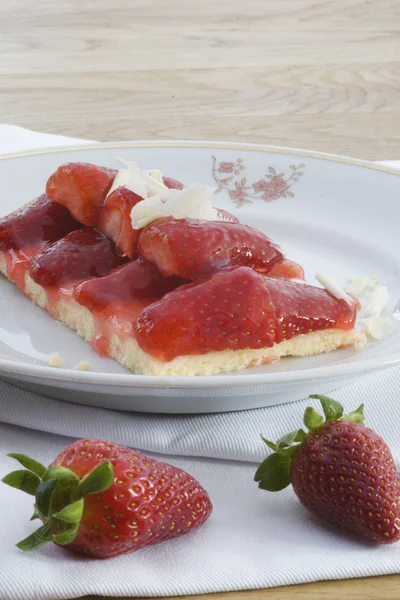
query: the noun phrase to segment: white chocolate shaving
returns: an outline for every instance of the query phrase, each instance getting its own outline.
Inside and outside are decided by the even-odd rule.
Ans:
[[[354,301],[339,285],[334,279],[326,275],[320,273],[316,273],[315,277],[320,284],[329,292],[338,299],[342,299],[346,301],[349,305],[353,305]]]
[[[108,196],[119,187],[125,187],[144,199],[148,197],[148,193],[146,185],[141,172],[137,165],[133,162],[128,162],[118,158],[117,161],[125,167],[119,170],[107,195]]]
[[[357,296],[364,293],[368,291],[372,291],[376,287],[377,283],[377,277],[372,277],[363,276],[359,277],[353,277],[350,281],[347,286],[343,289],[350,294]]]
[[[369,277],[364,276],[352,278],[346,287],[346,291],[357,296],[361,304],[360,317],[365,327],[365,333],[372,338],[377,340],[381,340],[391,334],[394,328],[394,324],[388,313],[387,308],[389,300],[389,292],[387,287],[379,285],[376,277]]]
[[[135,205],[131,212],[132,227],[135,229],[140,229],[157,219],[164,216],[171,216],[177,219],[190,218],[196,218],[206,220],[226,220],[223,214],[220,217],[218,211],[210,204],[210,198],[217,189],[198,183],[187,187],[182,190],[171,189],[146,199],[146,200]]]
[[[131,213],[132,225],[133,229],[140,229],[157,219],[164,216],[171,216],[178,219],[183,218],[195,218],[205,220],[210,220],[230,221],[229,217],[212,206],[210,199],[216,190],[216,188],[197,183],[181,190],[175,189],[170,189],[164,184],[162,171],[156,169],[152,169],[142,172],[134,162],[117,158],[117,162],[122,166],[115,178],[107,197],[119,187],[125,187],[141,197],[143,201],[134,206]]]
[[[394,327],[393,323],[389,317],[374,316],[376,317],[364,318],[363,322],[366,328],[365,333],[371,337],[377,340],[382,340],[393,332]]]
[[[377,316],[381,314],[386,308],[389,301],[389,294],[387,286],[377,286],[367,297],[364,304],[362,306],[362,313],[365,318]]]

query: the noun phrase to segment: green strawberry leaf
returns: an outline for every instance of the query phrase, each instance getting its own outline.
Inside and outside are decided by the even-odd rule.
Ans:
[[[306,439],[307,435],[302,428],[294,431],[287,434],[278,440],[276,444],[276,449],[278,450],[281,448],[289,447],[294,443],[302,442]]]
[[[5,476],[2,480],[2,482],[12,487],[20,490],[26,493],[34,496],[38,487],[40,483],[40,479],[38,475],[30,471],[24,470],[18,470],[10,473]]]
[[[364,412],[364,404],[361,404],[357,409],[349,413],[350,414],[343,415],[342,419],[352,421],[352,422],[357,423],[363,424],[365,419]]]
[[[17,544],[18,548],[24,551],[33,551],[43,546],[48,542],[52,540],[53,530],[55,526],[53,523],[47,523],[34,532],[26,538]]]
[[[46,471],[46,467],[40,463],[28,456],[23,454],[15,453],[8,453],[7,456],[16,460],[24,467],[30,471],[38,475],[41,479]]]
[[[113,467],[110,461],[105,461],[96,467],[86,476],[79,482],[74,491],[74,496],[77,498],[82,498],[87,495],[95,494],[106,490],[112,485],[114,478],[114,472]]]
[[[266,445],[271,449],[274,451],[276,451],[276,444],[268,440],[261,435],[261,438]]]
[[[323,417],[315,409],[311,407],[307,407],[305,411],[303,421],[304,419],[304,425],[310,430],[308,431],[313,431],[319,428],[324,422]]]
[[[75,473],[68,469],[62,466],[52,466],[48,468],[43,476],[43,482],[52,479],[56,479],[60,481],[67,482],[69,486],[71,481],[79,482],[79,477]]]
[[[288,457],[291,459],[297,451],[300,445],[301,444],[297,444],[287,447],[282,447],[277,449],[277,454],[281,455],[282,456]]]
[[[57,485],[57,479],[50,479],[52,480],[42,481],[38,487],[36,493],[36,507],[38,511],[42,517],[47,517],[50,515],[52,503],[54,495]]]
[[[84,507],[84,500],[80,499],[68,505],[58,512],[53,514],[53,518],[57,519],[73,524],[79,524],[82,518],[83,511]]]
[[[326,422],[329,422],[337,420],[341,418],[343,414],[343,406],[337,401],[329,397],[324,395],[320,395],[317,394],[308,396],[313,399],[316,399],[320,400],[326,420]]]
[[[52,541],[60,545],[66,545],[72,542],[76,537],[79,531],[79,523],[75,524],[70,528],[64,531],[53,536]]]
[[[254,479],[258,484],[258,488],[269,491],[279,491],[287,487],[290,483],[290,472],[291,458],[275,453],[268,456],[259,466],[255,474]]]

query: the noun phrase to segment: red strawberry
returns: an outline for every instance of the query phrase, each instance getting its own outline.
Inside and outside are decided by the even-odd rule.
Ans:
[[[274,264],[282,260],[282,254],[264,234],[257,230],[245,225],[234,223],[188,219],[177,220],[171,217],[165,217],[155,221],[143,229],[139,238],[139,252],[148,260],[156,265],[163,275],[175,275],[187,279],[195,279],[212,273],[225,266],[232,265],[249,265],[262,272],[267,271]]]
[[[309,406],[305,411],[304,422],[309,432],[300,429],[284,436],[274,444],[263,438],[265,443],[274,451],[259,467],[254,477],[260,488],[271,491],[279,491],[292,483],[294,490],[302,504],[316,516],[334,525],[368,539],[382,543],[392,543],[400,540],[400,484],[394,460],[388,446],[378,434],[364,425],[363,405],[348,415],[343,415],[343,407],[336,401],[325,396],[314,395],[310,397],[320,399],[326,419]]]
[[[53,242],[61,238],[70,232],[81,227],[79,223],[75,220],[66,208],[52,201],[44,194],[43,195],[0,220],[0,250],[7,251],[12,249],[17,250],[30,246],[43,246],[45,242]]]
[[[139,299],[150,303],[160,298],[168,292],[185,283],[182,279],[175,277],[165,277],[161,275],[155,266],[140,258],[127,264],[117,268],[104,277],[83,282],[75,288],[74,295],[75,299],[90,310],[100,310],[113,303],[132,303]]]
[[[180,190],[184,189],[185,186],[179,181],[175,179],[168,177],[163,176],[163,181],[164,185],[170,189],[176,189]]]
[[[108,558],[135,551],[152,544],[176,537],[203,524],[211,514],[212,506],[207,493],[193,477],[175,466],[155,460],[135,450],[100,440],[81,440],[73,443],[60,453],[47,470],[43,465],[24,455],[16,454],[7,455],[18,460],[27,470],[14,471],[2,479],[4,483],[35,496],[35,509],[34,518],[40,518],[45,524],[17,545],[22,550],[32,551],[51,541],[62,546],[71,552],[97,558]]]
[[[97,219],[98,209],[104,201],[116,175],[117,171],[113,169],[109,169],[86,163],[68,163],[61,166],[51,175],[47,182],[46,189],[47,195],[53,200],[67,207],[75,218],[81,223],[87,226],[95,226]]]
[[[304,275],[305,275],[303,267],[293,261],[285,259],[280,263],[278,263],[272,266],[272,268],[267,272],[268,276],[273,277],[279,277],[283,278],[292,279],[304,280]]]
[[[113,192],[109,196],[99,210],[97,223],[96,227],[109,238],[114,241],[120,254],[124,256],[134,257],[137,253],[137,242],[139,235],[139,231],[132,228],[130,213],[133,207],[144,199],[125,187],[119,187]]]
[[[334,327],[349,329],[354,326],[357,305],[351,306],[335,298],[323,289],[283,279],[271,278],[258,273],[248,267],[238,267],[220,271],[208,278],[180,287],[142,310],[135,324],[135,336],[141,348],[160,360],[169,361],[178,356],[198,354],[228,349],[261,348],[270,346],[303,333]]]
[[[105,275],[114,268],[123,263],[123,259],[116,253],[113,242],[91,227],[72,232],[57,242],[45,248],[31,259],[30,274],[33,280],[40,285],[47,286],[54,286]]]

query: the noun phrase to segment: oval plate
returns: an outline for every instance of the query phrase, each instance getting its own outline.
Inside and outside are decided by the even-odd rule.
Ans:
[[[200,142],[123,142],[44,150],[0,157],[0,178],[2,191],[1,214],[5,215],[42,193],[48,176],[63,162],[82,161],[116,167],[115,156],[136,161],[142,169],[157,168],[187,184],[200,181],[218,188],[214,204],[237,215],[242,222],[259,228],[281,245],[288,256],[305,267],[307,280],[312,283],[316,271],[329,274],[343,284],[353,275],[376,275],[381,283],[389,287],[392,311],[400,295],[400,253],[398,226],[400,214],[400,178],[398,172],[367,162],[336,156],[283,148],[240,144]],[[132,374],[110,359],[102,359],[74,332],[57,323],[16,289],[14,285],[0,278],[0,373],[2,377],[20,386],[65,400],[115,409],[167,413],[194,413],[249,409],[293,400],[341,385],[364,373],[398,363],[400,359],[400,334],[397,330],[387,340],[370,344],[361,352],[349,349],[303,359],[286,358],[277,363],[224,375],[207,377],[157,377]],[[57,350],[65,360],[65,369],[47,367],[47,356]],[[94,368],[89,372],[77,372],[72,367],[82,360],[89,360]]]

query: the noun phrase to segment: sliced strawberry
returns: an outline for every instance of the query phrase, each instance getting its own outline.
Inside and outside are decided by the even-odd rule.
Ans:
[[[42,246],[47,242],[52,242],[56,241],[72,231],[82,226],[76,221],[65,207],[53,202],[44,194],[40,197],[5,217],[0,220],[0,250],[5,251],[13,249],[18,250],[28,247]]]
[[[225,266],[232,265],[249,265],[261,272],[266,272],[277,262],[282,261],[282,254],[262,232],[242,224],[192,219],[186,219],[176,220],[170,216],[155,221],[143,229],[140,235],[138,247],[140,254],[157,266],[161,273],[168,276],[173,275],[192,280],[212,273]]]
[[[99,232],[92,228],[84,228],[69,234],[58,242],[48,246],[41,252],[35,255],[31,260],[30,275],[35,282],[43,286],[54,286],[105,275],[114,268],[123,263],[123,259],[116,252],[114,243]]]
[[[140,347],[153,356],[164,361],[169,361],[178,356],[198,354],[229,349],[236,350],[248,348],[254,349],[268,347],[302,333],[337,327],[349,329],[355,325],[356,307],[336,299],[323,289],[283,279],[267,277],[248,267],[239,267],[220,271],[201,281],[185,285],[171,292],[158,301],[143,309],[135,323],[135,336]]]
[[[303,267],[297,263],[288,259],[284,259],[281,263],[278,263],[272,266],[272,268],[267,272],[268,276],[273,277],[277,277],[289,279],[293,279],[304,280],[305,273]]]
[[[170,291],[187,282],[177,277],[163,277],[155,266],[140,258],[125,265],[120,266],[104,277],[83,282],[75,288],[74,295],[75,299],[90,310],[100,310],[111,304],[118,303],[128,303],[143,300],[149,303],[160,298]]]
[[[163,176],[163,181],[164,185],[170,189],[176,189],[180,190],[184,189],[185,186],[179,181],[175,179],[168,177]]]
[[[124,256],[135,257],[137,253],[137,243],[139,235],[139,231],[132,228],[130,213],[133,207],[144,199],[125,187],[120,187],[112,192],[101,207],[98,214],[98,219],[96,227],[109,238],[114,241],[120,254]]]
[[[301,334],[311,333],[313,331],[330,328],[350,329],[354,326],[358,305],[356,301],[351,305],[347,304],[344,300],[338,300],[324,289],[281,278],[265,277],[267,289],[276,314],[275,341],[277,343]]]
[[[75,162],[77,163],[67,163],[59,167],[50,177],[47,182],[46,189],[47,195],[53,200],[67,207],[75,218],[81,223],[87,226],[93,226],[96,224],[98,209],[104,201],[109,190],[117,173],[117,170],[99,167],[92,164]]]

